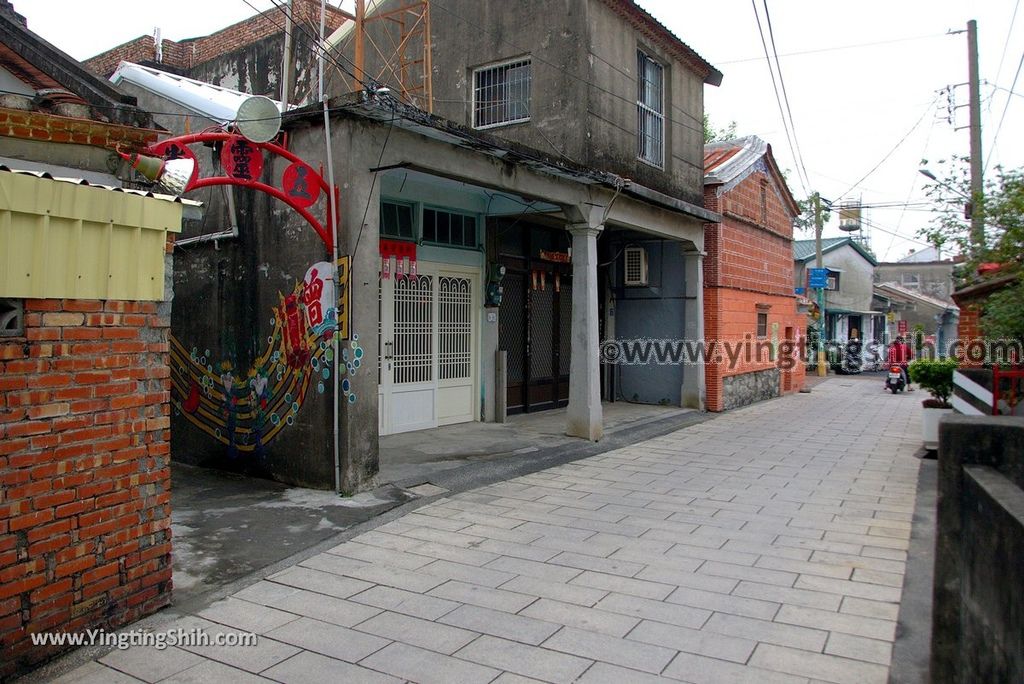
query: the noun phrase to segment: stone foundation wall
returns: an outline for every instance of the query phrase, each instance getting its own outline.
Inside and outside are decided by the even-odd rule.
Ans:
[[[776,368],[724,377],[723,382],[723,410],[728,410],[744,406],[764,400],[780,396],[780,370]]]

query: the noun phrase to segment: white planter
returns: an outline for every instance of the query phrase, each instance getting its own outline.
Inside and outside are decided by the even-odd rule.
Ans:
[[[925,449],[933,450],[938,448],[939,438],[939,423],[942,416],[953,413],[953,409],[949,408],[924,408],[922,415],[922,435]]]

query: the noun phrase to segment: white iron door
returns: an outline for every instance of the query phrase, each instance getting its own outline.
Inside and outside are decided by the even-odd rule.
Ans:
[[[416,277],[394,278],[380,281],[380,313],[379,424],[380,435],[403,432],[474,420],[476,369],[476,273],[450,271],[419,262],[420,272]]]

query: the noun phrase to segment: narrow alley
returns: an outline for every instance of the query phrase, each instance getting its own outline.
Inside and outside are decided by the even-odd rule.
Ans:
[[[56,679],[61,682],[337,681],[498,682],[643,682],[663,678],[688,682],[886,682],[894,642],[915,497],[920,402],[916,395],[889,395],[871,378],[834,378],[816,386],[813,392],[761,403],[659,438],[508,481],[441,498],[250,585],[194,615],[173,617],[173,608],[145,624],[155,630],[202,628],[209,633],[242,630],[260,634],[257,646],[115,650]]]

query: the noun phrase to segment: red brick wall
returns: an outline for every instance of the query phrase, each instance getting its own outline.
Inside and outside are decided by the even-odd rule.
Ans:
[[[283,13],[278,10],[271,10],[232,25],[208,36],[178,42],[162,39],[162,51],[163,63],[178,70],[185,70],[277,34],[283,35],[285,20]],[[85,66],[98,75],[108,79],[122,61],[153,63],[156,59],[153,36],[142,36],[84,61]],[[294,0],[293,15],[294,22],[308,32],[311,25],[319,28],[321,0]],[[338,9],[327,4],[326,30],[328,35],[341,26],[345,19]]]
[[[723,214],[723,222],[705,224],[704,299],[705,336],[708,341],[727,342],[734,345],[750,340],[751,360],[747,362],[745,351],[738,365],[732,366],[726,362],[705,364],[708,411],[721,411],[724,403],[722,395],[723,379],[727,376],[770,369],[778,364],[767,360],[755,360],[758,305],[767,305],[768,327],[766,341],[770,342],[773,324],[778,323],[778,341],[786,341],[786,327],[792,328],[795,343],[805,335],[806,326],[805,315],[797,313],[792,276],[792,216],[769,176],[760,172],[755,172],[725,192],[719,186],[706,186],[705,191],[705,208]],[[803,385],[806,370],[800,360],[791,371],[783,370],[780,385],[784,391],[798,391]]]
[[[0,341],[0,679],[49,657],[53,650],[34,649],[27,634],[52,630],[75,632],[98,627],[115,628],[169,604],[171,584],[169,464],[169,319],[157,315],[156,303],[82,300],[25,300],[25,337]]]
[[[85,144],[113,149],[117,144],[130,146],[134,143],[140,146],[154,143],[157,139],[158,131],[108,124],[90,120],[57,116],[44,113],[0,108],[0,136],[5,136],[61,143]]]

